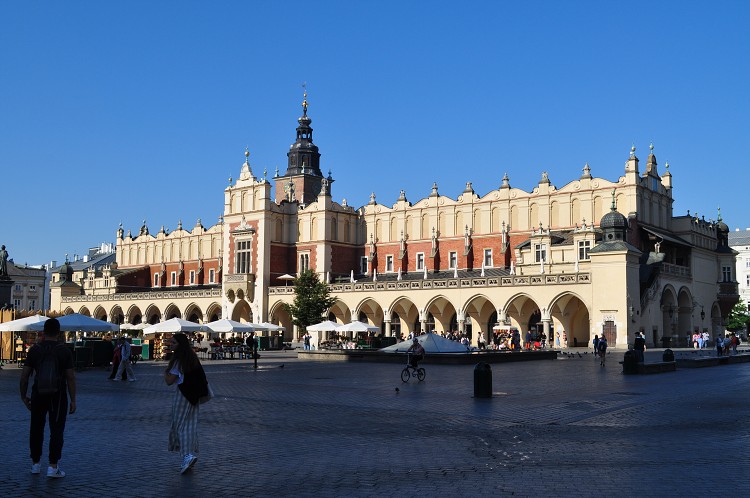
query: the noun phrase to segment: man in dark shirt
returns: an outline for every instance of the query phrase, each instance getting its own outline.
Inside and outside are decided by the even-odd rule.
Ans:
[[[20,393],[22,401],[31,413],[30,437],[29,441],[32,463],[31,474],[39,474],[41,470],[40,460],[42,453],[45,421],[48,415],[50,432],[47,478],[61,478],[66,475],[58,466],[63,444],[63,437],[67,413],[73,414],[76,410],[76,384],[72,352],[65,345],[58,342],[60,327],[59,321],[52,318],[44,322],[44,340],[30,348],[25,362],[20,381]],[[49,352],[56,355],[57,361],[59,384],[56,392],[43,394],[38,392],[39,371],[45,358]],[[36,372],[30,399],[28,395],[28,384],[32,372]],[[68,404],[68,393],[71,399]]]
[[[638,363],[644,363],[644,355],[646,347],[645,344],[645,339],[642,333],[639,331],[636,335],[634,342],[634,351],[637,364]]]

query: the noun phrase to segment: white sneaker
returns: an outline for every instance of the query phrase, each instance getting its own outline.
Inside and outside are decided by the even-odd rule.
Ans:
[[[190,470],[197,460],[197,457],[191,454],[187,454],[184,458],[183,463],[181,467],[180,472],[182,474]]]
[[[47,473],[47,477],[52,478],[61,478],[65,477],[66,474],[58,467],[56,468],[48,467]]]
[[[134,382],[137,380],[134,378],[129,378],[128,381],[130,382]]]
[[[32,463],[31,470],[31,474],[40,474],[41,470],[41,466],[40,463]]]

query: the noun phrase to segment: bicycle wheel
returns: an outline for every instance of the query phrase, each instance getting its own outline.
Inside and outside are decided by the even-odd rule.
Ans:
[[[423,381],[425,379],[426,373],[425,369],[420,367],[420,368],[417,369],[416,375],[419,381]]]
[[[402,382],[408,382],[408,381],[410,377],[410,373],[408,368],[406,368],[402,370],[401,374],[401,378]]]

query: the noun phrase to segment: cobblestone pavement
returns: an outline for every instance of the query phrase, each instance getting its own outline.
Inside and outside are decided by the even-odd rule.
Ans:
[[[370,363],[327,363],[297,360],[293,352],[264,352],[258,372],[242,361],[203,362],[217,397],[201,407],[200,458],[191,473],[179,475],[180,456],[166,451],[172,390],[162,382],[163,362],[140,362],[136,367],[137,382],[108,382],[106,371],[95,369],[78,373],[78,412],[69,417],[61,466],[69,475],[58,481],[29,473],[28,442],[29,415],[18,396],[19,369],[11,365],[0,371],[1,404],[0,496],[395,496],[685,496],[750,495],[750,369],[747,363],[650,375],[622,376],[622,352],[611,353],[604,368],[589,354],[555,360],[492,365],[494,398],[473,399],[473,366],[426,365],[426,382],[400,382],[401,365]],[[660,352],[647,352],[655,362]]]

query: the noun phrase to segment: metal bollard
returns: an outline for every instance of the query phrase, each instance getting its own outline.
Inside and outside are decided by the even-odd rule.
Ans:
[[[623,374],[633,374],[637,373],[637,363],[636,359],[635,352],[631,350],[625,352],[623,360]]]
[[[492,398],[492,373],[490,365],[484,362],[476,364],[474,371],[474,398]]]

